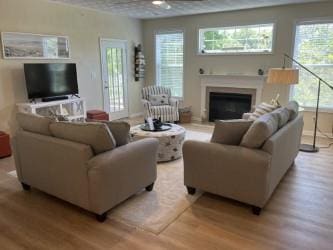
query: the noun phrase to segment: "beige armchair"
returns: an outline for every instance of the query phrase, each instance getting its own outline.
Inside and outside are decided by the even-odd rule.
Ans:
[[[98,221],[105,221],[108,210],[144,188],[148,191],[152,190],[156,176],[156,158],[158,143],[156,139],[145,139],[130,143],[125,143],[115,136],[117,145],[111,150],[104,150],[100,144],[98,148],[78,141],[81,138],[68,140],[70,139],[59,138],[59,131],[54,135],[51,129],[55,123],[45,118],[21,115],[19,122],[22,129],[17,132],[13,140],[14,153],[18,178],[25,190],[29,190],[31,186],[95,213]],[[71,137],[81,129],[79,124],[72,125],[68,123],[61,123],[62,126],[67,127],[65,131],[61,131],[64,135],[67,131]],[[96,131],[103,131],[109,133],[105,124],[96,125],[82,124],[86,132],[92,126],[98,126]],[[99,136],[83,134],[78,136],[90,141]],[[103,137],[96,143],[103,144]],[[96,153],[96,149],[103,152]],[[74,131],[71,126],[76,126]]]

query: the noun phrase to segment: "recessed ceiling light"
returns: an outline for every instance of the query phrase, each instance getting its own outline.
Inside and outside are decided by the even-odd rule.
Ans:
[[[153,1],[151,2],[155,5],[159,5],[163,4],[164,1]]]
[[[167,10],[171,9],[171,6],[164,0],[154,0],[156,1],[152,1],[152,4],[156,5],[164,9],[168,9]]]

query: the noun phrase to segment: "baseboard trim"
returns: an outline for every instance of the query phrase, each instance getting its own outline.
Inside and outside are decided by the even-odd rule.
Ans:
[[[191,120],[196,122],[200,122],[203,120],[199,117],[192,117],[192,119]]]
[[[140,113],[134,113],[129,115],[129,118],[134,118],[138,117],[143,116],[143,112],[138,112]]]

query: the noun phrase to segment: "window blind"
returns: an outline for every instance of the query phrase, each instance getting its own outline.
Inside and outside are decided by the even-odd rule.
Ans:
[[[294,55],[295,59],[307,67],[328,82],[333,82],[333,22],[329,22],[325,23],[321,22],[322,23],[305,23],[297,25],[296,30]],[[318,79],[317,79],[304,70],[300,69],[300,77],[299,84],[293,87],[293,98],[299,102],[302,107],[315,107],[317,98]],[[320,100],[320,107],[332,109],[333,107],[333,92],[326,86],[322,85],[322,88]],[[296,64],[295,67],[299,67]]]
[[[171,33],[160,33],[156,35],[156,79],[158,85],[170,88],[173,96],[179,97],[183,97],[183,58],[184,54],[183,47],[184,47],[183,40],[183,32],[173,32]]]

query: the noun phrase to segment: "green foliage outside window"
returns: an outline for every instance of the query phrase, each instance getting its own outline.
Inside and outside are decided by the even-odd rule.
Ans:
[[[315,24],[302,24],[297,26],[295,41],[295,49],[294,56],[299,62],[303,64],[326,81],[332,85],[333,83],[333,23],[319,23]],[[293,93],[293,98],[299,102],[303,107],[315,107],[316,105],[318,84],[318,79],[313,76],[309,73],[302,69],[300,69],[300,79],[299,84],[294,86]],[[320,100],[320,108],[333,108],[333,91],[323,84],[322,85]]]
[[[201,46],[200,51],[203,53],[259,53],[272,52],[273,38],[273,34],[274,24],[259,24],[261,25],[256,25],[233,27],[206,29],[200,31]]]

